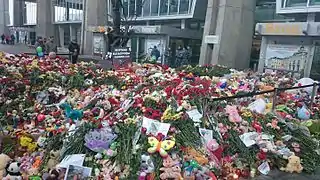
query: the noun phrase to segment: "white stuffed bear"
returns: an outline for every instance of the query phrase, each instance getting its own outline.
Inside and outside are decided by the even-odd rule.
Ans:
[[[16,162],[12,162],[8,164],[6,168],[7,172],[7,176],[3,179],[8,180],[22,180],[22,177],[20,171],[20,163]]]

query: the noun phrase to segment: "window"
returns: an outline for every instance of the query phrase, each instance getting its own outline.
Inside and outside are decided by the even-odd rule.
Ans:
[[[8,20],[7,25],[12,26],[14,25],[14,1],[13,0],[9,0],[8,3],[9,3],[8,6],[9,9],[8,10],[9,14],[8,12],[9,16],[9,22]]]
[[[23,23],[26,24],[30,25],[37,24],[37,3],[31,2],[25,2],[24,7],[24,14]]]
[[[123,2],[123,15],[126,17],[128,17],[128,12],[129,4],[128,0],[123,0],[122,4]]]
[[[169,6],[169,14],[172,15],[177,14],[178,10],[178,0],[171,0]]]
[[[307,6],[307,1],[309,0],[287,0],[283,1],[285,2],[285,7],[292,7],[303,6]]]
[[[78,0],[68,0],[67,2],[65,1],[57,0],[54,7],[54,18],[55,22],[77,21],[81,21],[83,17],[83,5],[81,4],[82,2]]]
[[[144,1],[143,10],[143,16],[150,16],[150,0],[146,0]]]
[[[138,17],[142,15],[142,9],[144,1],[145,0],[136,0],[136,14]]]
[[[160,15],[167,15],[168,14],[168,10],[169,0],[161,0],[160,3]]]
[[[320,0],[310,0],[310,5],[320,5]]]
[[[136,11],[135,6],[136,8],[135,4],[135,0],[129,0],[129,16],[134,17],[136,16]]]
[[[157,16],[158,14],[159,4],[159,0],[151,0],[151,15],[153,16]]]
[[[179,13],[182,14],[187,14],[189,10],[189,1],[191,0],[180,0],[180,6]]]

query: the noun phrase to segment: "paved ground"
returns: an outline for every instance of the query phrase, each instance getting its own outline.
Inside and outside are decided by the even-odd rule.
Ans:
[[[24,44],[8,45],[0,44],[0,51],[1,51],[13,54],[28,53],[35,53],[35,49],[32,47],[27,46]],[[108,69],[112,67],[112,64],[109,62],[105,61],[101,61],[101,57],[94,56],[90,55],[80,55],[79,58],[80,60],[85,61],[92,61],[92,60],[99,63],[103,67]],[[57,53],[67,53],[64,51],[60,51]]]

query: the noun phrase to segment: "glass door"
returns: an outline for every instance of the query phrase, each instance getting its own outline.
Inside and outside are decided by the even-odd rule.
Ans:
[[[311,69],[310,76],[312,79],[316,80],[320,80],[320,42],[316,42],[315,45],[314,55]]]

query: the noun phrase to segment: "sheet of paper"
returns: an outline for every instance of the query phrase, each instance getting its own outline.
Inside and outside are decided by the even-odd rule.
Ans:
[[[249,147],[255,144],[256,144],[256,139],[259,135],[258,133],[254,132],[247,132],[249,133],[245,133],[241,135],[240,134],[240,138],[242,141],[246,146],[247,147]]]
[[[156,120],[151,119],[144,117],[143,116],[143,120],[142,127],[146,128],[147,132],[145,133],[149,134],[149,133],[155,136],[156,136],[160,133],[164,135],[165,136],[167,136],[168,133],[171,125],[168,123],[162,123]]]
[[[87,179],[91,176],[92,170],[92,168],[86,167],[75,165],[69,165],[67,169],[66,174],[64,178],[64,180],[82,179]]]
[[[262,98],[258,99],[250,104],[248,107],[249,110],[250,108],[250,110],[261,114],[264,113],[264,112],[266,108],[266,102],[262,99],[260,99]]]
[[[213,139],[213,131],[211,130],[200,128],[199,127],[199,132],[201,136],[203,141],[205,144],[211,140]]]
[[[200,123],[202,121],[200,119],[202,118],[202,114],[196,109],[192,110],[186,112],[192,120],[196,123]]]
[[[267,175],[270,171],[270,167],[268,163],[269,162],[265,162],[261,164],[258,168],[259,172],[264,175]]]
[[[84,162],[85,158],[86,155],[84,154],[72,154],[74,155],[69,155],[64,158],[61,162],[61,163],[57,165],[57,167],[62,168],[68,168],[70,164],[71,165],[75,165],[82,166]]]

